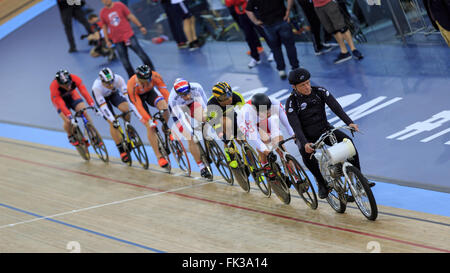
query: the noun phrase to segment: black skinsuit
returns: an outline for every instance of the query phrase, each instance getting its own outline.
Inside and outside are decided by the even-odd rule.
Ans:
[[[286,106],[287,118],[296,135],[296,143],[302,156],[304,163],[313,174],[317,182],[325,186],[325,182],[323,177],[320,172],[318,162],[316,158],[307,153],[304,147],[306,143],[314,142],[327,130],[333,128],[326,118],[325,105],[328,105],[331,110],[343,121],[348,125],[354,123],[343,110],[337,101],[328,90],[322,87],[312,86],[311,94],[306,96],[299,94],[294,89],[286,102]],[[340,142],[345,138],[352,139],[341,131],[337,130],[334,133],[338,142]],[[359,169],[360,167],[358,152],[356,150],[356,155],[349,162]],[[331,144],[328,138],[324,141],[327,145]]]

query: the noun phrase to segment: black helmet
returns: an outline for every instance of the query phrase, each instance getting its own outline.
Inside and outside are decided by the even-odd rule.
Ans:
[[[266,109],[268,112],[270,109],[272,104],[270,99],[266,94],[262,93],[258,93],[254,95],[253,96],[251,99],[251,104],[255,107],[256,107],[257,112],[259,113],[260,108],[261,110]]]
[[[63,69],[60,69],[56,74],[55,78],[60,85],[67,85],[71,83],[72,81],[70,74],[67,70]]]
[[[309,77],[311,76],[308,70],[307,70],[303,68],[299,68],[292,70],[289,74],[288,79],[290,84],[295,85],[306,81],[311,78]]]
[[[146,80],[150,80],[152,76],[152,72],[151,68],[147,65],[142,65],[138,67],[137,67],[135,71],[137,78]]]

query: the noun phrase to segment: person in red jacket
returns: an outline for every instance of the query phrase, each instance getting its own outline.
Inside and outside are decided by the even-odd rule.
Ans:
[[[111,48],[113,42],[115,44],[115,48],[121,62],[129,77],[134,76],[134,70],[129,59],[128,49],[133,50],[140,59],[153,70],[156,70],[150,58],[141,46],[131,26],[130,21],[134,23],[139,29],[143,36],[147,34],[147,30],[130,10],[122,2],[114,2],[111,0],[101,0],[104,5],[100,12],[100,19],[103,25],[103,33],[107,48]]]
[[[80,77],[70,73],[66,70],[61,69],[57,72],[55,77],[50,86],[51,100],[63,122],[64,122],[63,127],[67,133],[70,143],[75,146],[79,144],[73,136],[72,131],[72,124],[75,122],[71,110],[78,111],[86,107],[80,95],[76,90],[78,88],[79,91],[86,100],[89,106],[94,106],[94,101],[82,81]],[[90,116],[85,112],[84,114],[89,121],[92,122]]]
[[[251,59],[248,65],[249,68],[252,68],[261,63],[260,56],[258,49],[258,47],[261,47],[261,44],[259,40],[259,37],[255,30],[255,26],[246,14],[245,9],[247,5],[247,0],[225,0],[225,5],[228,7],[234,7],[235,12],[239,21],[238,24],[240,26],[244,33],[246,41],[250,49],[250,53]]]

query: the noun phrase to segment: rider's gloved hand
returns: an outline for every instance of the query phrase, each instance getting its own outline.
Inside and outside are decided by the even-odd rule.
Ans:
[[[114,120],[112,124],[115,129],[119,128],[120,125],[118,120]]]

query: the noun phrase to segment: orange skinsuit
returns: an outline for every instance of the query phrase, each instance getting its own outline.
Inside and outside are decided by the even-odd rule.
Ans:
[[[129,80],[127,84],[128,95],[129,95],[131,101],[136,107],[138,111],[142,117],[141,122],[146,123],[151,117],[149,113],[145,109],[142,103],[143,103],[139,95],[142,95],[148,92],[158,92],[152,88],[158,87],[159,92],[164,98],[168,102],[169,92],[166,85],[163,80],[160,74],[152,70],[151,82],[147,82],[142,85],[139,83],[136,75],[133,75]]]

